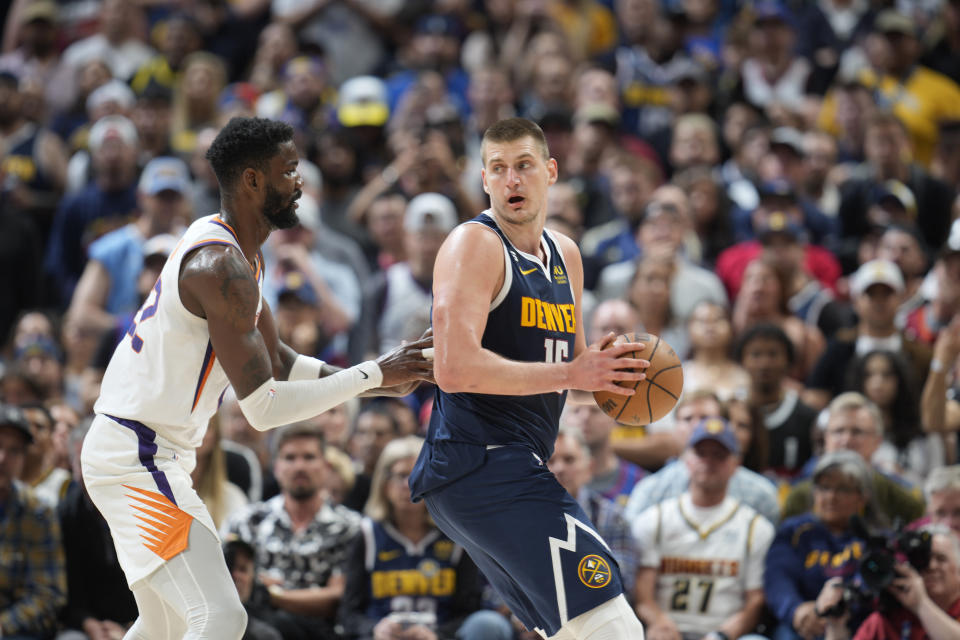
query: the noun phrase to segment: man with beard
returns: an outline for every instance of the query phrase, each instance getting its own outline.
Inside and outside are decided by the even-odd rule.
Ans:
[[[306,422],[284,428],[278,433],[273,471],[282,493],[264,502],[251,505],[228,521],[223,528],[225,537],[244,541],[256,550],[256,564],[261,571],[260,578],[268,588],[269,606],[260,607],[258,616],[282,633],[284,640],[336,639],[331,623],[341,599],[346,581],[341,569],[346,563],[350,540],[360,531],[360,515],[349,508],[329,503],[324,490],[330,470],[324,456],[325,443],[322,431]]]
[[[394,392],[408,393],[412,382],[432,378],[432,369],[420,350],[432,346],[432,339],[419,340],[383,356],[341,371],[317,359],[299,355],[279,340],[270,307],[262,300],[262,245],[272,231],[297,225],[296,205],[302,186],[291,126],[259,118],[233,118],[220,132],[206,154],[221,186],[221,211],[192,223],[166,262],[151,292],[116,349],[105,372],[91,430],[85,440],[81,459],[83,476],[89,495],[109,524],[119,561],[138,604],[139,616],[127,638],[241,638],[247,618],[225,565],[212,518],[191,485],[190,473],[195,464],[195,452],[227,386],[232,385],[248,423],[262,431],[309,418],[375,387],[404,385]]]

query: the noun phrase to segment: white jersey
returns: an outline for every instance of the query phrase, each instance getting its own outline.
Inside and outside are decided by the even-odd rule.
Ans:
[[[221,398],[229,383],[212,347],[207,320],[195,315],[185,308],[180,298],[179,277],[182,260],[186,254],[199,247],[220,244],[240,248],[236,233],[218,214],[198,219],[187,230],[165,264],[154,287],[112,356],[101,383],[101,394],[94,407],[95,413],[142,422],[168,441],[190,453],[200,445],[208,422],[217,409]],[[262,255],[258,253],[254,275],[261,290],[263,277]],[[257,306],[257,319],[262,309],[262,294]]]
[[[634,521],[632,529],[641,553],[641,566],[657,568],[656,596],[659,606],[676,625],[682,636],[698,638],[710,631],[718,629],[723,621],[743,608],[746,591],[762,588],[765,557],[775,533],[773,525],[749,506],[729,497],[716,507],[705,509],[694,506],[687,492],[678,497],[668,499],[646,510]]]

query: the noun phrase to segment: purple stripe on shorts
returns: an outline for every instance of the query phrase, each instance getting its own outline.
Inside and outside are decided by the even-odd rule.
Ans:
[[[152,476],[160,492],[176,506],[177,503],[165,474],[156,467],[154,456],[158,449],[155,441],[156,433],[144,424],[137,421],[112,416],[104,414],[109,418],[119,424],[130,429],[136,433],[138,440],[139,459]]]

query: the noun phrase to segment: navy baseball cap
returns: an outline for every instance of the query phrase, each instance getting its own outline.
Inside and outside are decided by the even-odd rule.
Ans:
[[[28,444],[33,442],[33,436],[28,422],[21,409],[15,406],[0,403],[0,427],[6,426],[14,429],[22,434]]]
[[[697,444],[706,440],[712,440],[724,446],[730,453],[739,454],[740,450],[739,442],[732,428],[728,422],[722,418],[718,417],[711,417],[703,420],[696,426],[688,442],[688,447],[692,448]]]

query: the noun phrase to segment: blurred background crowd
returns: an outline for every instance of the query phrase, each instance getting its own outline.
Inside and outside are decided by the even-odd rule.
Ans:
[[[621,427],[594,407],[567,407],[552,469],[585,506],[614,550],[650,638],[730,640],[756,630],[770,638],[900,638],[864,612],[822,616],[834,581],[851,584],[869,540],[849,519],[858,514],[877,532],[931,521],[934,559],[921,573],[924,594],[951,617],[960,618],[960,475],[958,455],[960,317],[960,1],[942,0],[14,0],[0,9],[0,402],[0,635],[27,638],[118,638],[137,614],[104,525],[83,490],[76,459],[106,365],[187,224],[220,208],[217,182],[203,154],[230,117],[258,115],[293,125],[305,184],[297,228],[273,233],[265,246],[264,292],[285,343],[339,366],[356,363],[420,335],[429,322],[433,261],[449,230],[488,206],[480,179],[479,138],[500,118],[521,115],[542,126],[561,175],[549,194],[547,225],[577,240],[585,267],[584,317],[589,343],[607,332],[643,330],[663,336],[684,360],[685,394],[670,417],[647,428]],[[405,484],[431,409],[432,389],[423,387],[407,398],[348,403],[310,421],[266,434],[251,429],[229,391],[197,457],[195,484],[223,531],[227,559],[252,620],[250,638],[534,638],[505,612],[464,553],[432,527],[422,505],[411,505]],[[648,523],[687,501],[707,520],[711,510],[746,505],[768,525],[748,525],[745,565],[722,598],[691,587],[689,550]],[[914,601],[898,605],[923,637],[941,638]]]

